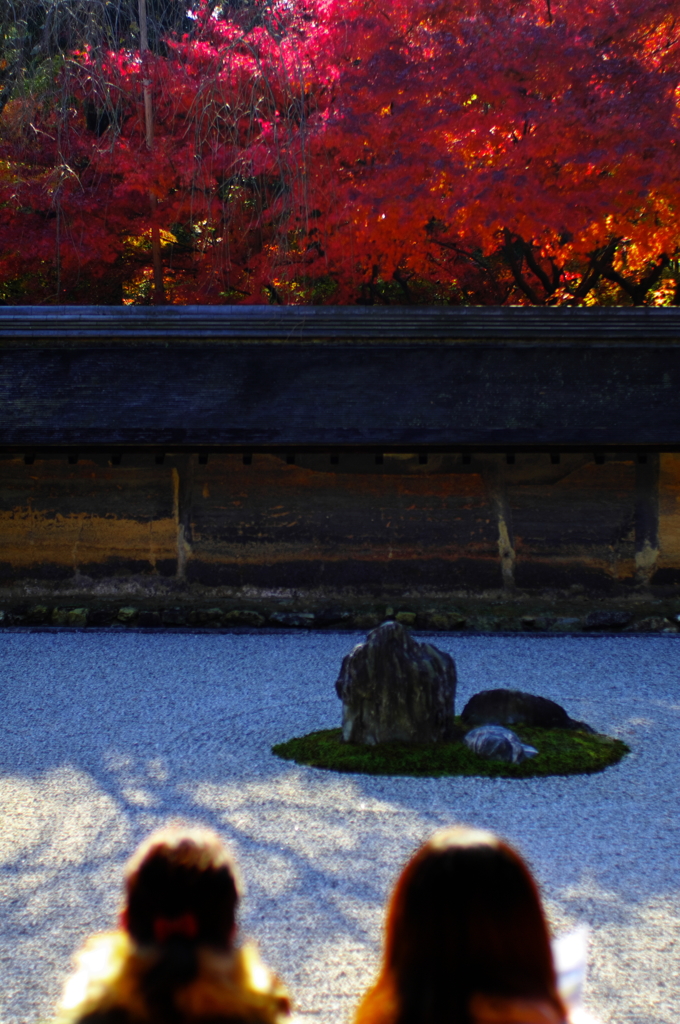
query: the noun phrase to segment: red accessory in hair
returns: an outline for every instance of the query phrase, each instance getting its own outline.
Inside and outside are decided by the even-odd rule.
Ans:
[[[170,938],[174,936],[184,937],[188,939],[194,939],[198,932],[198,927],[195,914],[188,912],[183,915],[174,918],[158,917],[154,919],[154,936],[157,943],[161,944],[165,942]]]

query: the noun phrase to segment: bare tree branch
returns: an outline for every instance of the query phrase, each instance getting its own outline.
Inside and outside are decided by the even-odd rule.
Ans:
[[[501,251],[509,266],[516,284],[531,302],[535,305],[543,305],[542,301],[528,283],[521,272],[521,264],[517,259],[514,248],[514,244],[517,240],[522,241],[515,236],[514,237],[507,227],[504,231],[504,237],[505,243]]]
[[[635,306],[643,305],[648,291],[657,284],[663,271],[669,262],[669,257],[663,254],[656,265],[642,278],[637,283],[625,277],[611,266],[611,263],[602,270],[602,276],[619,285],[632,300]]]

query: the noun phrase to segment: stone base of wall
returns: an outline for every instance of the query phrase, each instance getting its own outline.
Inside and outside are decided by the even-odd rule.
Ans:
[[[0,614],[0,628],[60,629],[73,628],[228,630],[296,629],[368,631],[386,619],[394,618],[413,629],[429,632],[530,632],[553,633],[610,632],[680,632],[679,600],[594,601],[586,596],[579,600],[552,600],[518,599],[508,602],[502,595],[460,599],[456,605],[445,603],[425,605],[417,600],[394,606],[377,604],[315,604],[308,601],[269,597],[242,602],[222,601],[218,604],[184,601],[178,604],[144,598],[126,604],[93,599],[75,601],[72,594],[70,601],[64,596],[57,604],[5,601]]]

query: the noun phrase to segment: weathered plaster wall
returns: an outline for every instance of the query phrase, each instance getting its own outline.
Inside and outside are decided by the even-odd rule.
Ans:
[[[596,590],[611,589],[635,578],[635,485],[636,467],[632,460],[612,460],[597,466],[591,456],[562,457],[560,465],[549,468],[555,471],[551,480],[544,465],[548,460],[546,456],[532,456],[531,467],[519,467],[517,474],[508,474],[508,491],[517,550],[515,582],[519,588],[564,588],[577,584]]]
[[[406,595],[445,598],[462,594],[503,593],[507,596],[558,590],[620,595],[651,587],[680,585],[680,456],[608,457],[599,465],[587,454],[562,454],[557,464],[546,454],[517,454],[512,465],[501,455],[474,455],[468,465],[460,455],[431,455],[425,465],[415,456],[385,455],[380,466],[371,454],[320,455],[298,455],[293,465],[284,456],[255,454],[248,466],[240,454],[211,455],[205,466],[193,455],[167,456],[160,466],[152,454],[125,455],[117,467],[104,455],[82,458],[73,466],[63,454],[36,458],[31,466],[18,457],[0,457],[0,587],[5,597],[63,592],[123,596],[144,593],[149,601],[214,594],[222,597],[293,592],[314,602],[345,597],[390,600]]]
[[[67,580],[77,574],[98,578],[132,573],[174,575],[176,571],[177,533],[177,471],[169,467],[157,467],[148,458],[145,465],[110,466],[106,458],[82,460],[72,467],[64,455],[37,460],[32,466],[25,465],[23,459],[7,458],[0,460],[0,579],[7,585],[23,579],[46,580]]]
[[[658,540],[658,563],[655,575],[657,584],[680,585],[680,453],[669,453],[660,455],[659,477]]]
[[[420,472],[387,455],[382,470],[375,466],[373,456],[345,456],[334,472],[327,457],[299,457],[300,465],[289,465],[275,456],[255,457],[253,466],[244,466],[240,458],[227,456],[195,468],[191,524],[191,557],[187,564],[187,578],[201,583],[334,590],[345,588],[389,593],[417,587],[447,589],[499,587],[501,580],[497,555],[497,528],[493,509],[480,472],[452,473]]]

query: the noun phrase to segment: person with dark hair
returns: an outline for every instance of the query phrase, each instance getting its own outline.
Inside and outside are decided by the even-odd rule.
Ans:
[[[517,851],[491,833],[467,828],[455,828],[435,834],[410,860],[399,878],[389,904],[382,967],[376,984],[366,993],[356,1012],[355,1024],[565,1024],[568,1014],[557,990],[548,929],[536,883]]]
[[[57,1015],[58,1024],[247,1024],[283,1024],[290,1015],[290,1001],[281,983],[261,962],[253,946],[236,946],[236,909],[241,894],[237,869],[219,836],[207,830],[172,827],[151,835],[128,861],[125,877],[126,897],[118,931],[92,936],[77,958],[78,970],[66,983]]]

